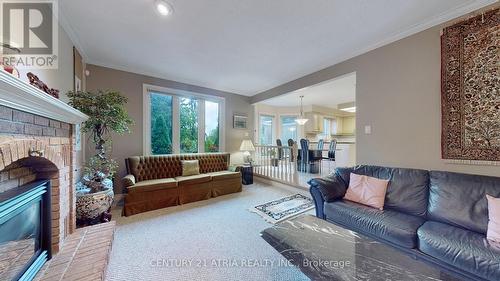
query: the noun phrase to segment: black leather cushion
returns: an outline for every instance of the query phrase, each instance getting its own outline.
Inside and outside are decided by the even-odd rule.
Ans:
[[[445,224],[437,222],[428,221],[418,229],[419,249],[423,252],[450,264],[456,267],[489,280],[500,280],[500,245],[495,246],[489,243],[485,236],[481,234]]]
[[[345,194],[347,187],[343,181],[339,177],[334,175],[332,175],[322,178],[314,178],[307,182],[312,188],[316,188],[320,192],[322,197],[325,202],[331,202],[335,200],[343,198]]]
[[[500,197],[500,177],[494,177],[464,174],[436,171],[430,171],[430,189],[428,213],[430,220],[438,221],[468,229],[481,233],[487,233],[488,215],[486,193],[495,197]]]
[[[349,185],[350,175],[350,174],[354,169],[354,167],[338,167],[340,168],[336,168],[335,173],[345,184],[347,186]]]
[[[347,186],[349,185],[350,171],[356,174],[365,175],[381,179],[389,180],[387,191],[384,204],[384,209],[391,209],[400,211],[412,215],[421,216],[425,216],[427,211],[428,197],[429,174],[426,170],[384,167],[376,166],[360,165],[353,169],[345,168],[337,169],[338,175],[346,181]]]
[[[338,223],[359,232],[371,234],[398,245],[408,248],[416,248],[417,244],[417,238],[416,231],[425,221],[423,218],[406,214],[391,210],[380,210],[344,200],[326,203],[324,207],[324,212],[327,220]]]

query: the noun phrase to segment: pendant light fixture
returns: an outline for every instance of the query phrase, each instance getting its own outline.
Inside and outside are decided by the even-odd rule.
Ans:
[[[303,111],[303,97],[305,96],[300,96],[300,114],[299,118],[295,119],[295,122],[299,125],[303,125],[309,120],[304,116]]]

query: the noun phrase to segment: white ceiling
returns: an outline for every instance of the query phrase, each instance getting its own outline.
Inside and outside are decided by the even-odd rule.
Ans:
[[[71,38],[83,54],[88,63],[174,80],[250,96],[321,69],[469,12],[496,1],[490,0],[262,0],[169,0],[174,9],[174,14],[167,18],[161,17],[154,8],[154,0],[60,0],[61,22]]]
[[[300,102],[300,96],[304,95],[303,102],[304,106],[310,105],[314,105],[332,108],[337,108],[337,105],[343,103],[351,102],[355,101],[356,83],[356,77],[355,72],[347,75],[315,85],[286,94],[275,97],[261,102],[263,104],[280,107],[298,106]]]

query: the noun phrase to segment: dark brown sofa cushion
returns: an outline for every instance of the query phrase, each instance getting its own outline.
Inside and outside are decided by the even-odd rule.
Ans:
[[[179,186],[196,184],[201,183],[203,183],[211,181],[211,176],[207,174],[198,174],[200,175],[182,176],[176,177],[175,179],[177,182]]]
[[[141,192],[157,190],[162,189],[177,188],[178,184],[176,180],[172,178],[164,178],[166,179],[161,179],[149,180],[138,182],[134,185],[130,187],[128,187],[128,192],[130,193]]]
[[[212,172],[207,174],[211,176],[212,176],[212,180],[216,181],[217,180],[231,179],[236,178],[240,179],[241,178],[241,174],[240,172],[224,171],[219,171],[217,172]]]

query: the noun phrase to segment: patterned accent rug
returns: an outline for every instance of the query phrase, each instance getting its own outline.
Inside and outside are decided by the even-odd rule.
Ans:
[[[284,220],[289,219],[314,208],[314,204],[313,200],[303,195],[299,194],[295,194],[290,196],[285,197],[275,200],[256,206],[249,210],[256,213],[263,217],[266,221],[274,224]]]
[[[500,164],[500,121],[500,81],[499,77],[500,67],[499,59],[500,29],[500,10],[496,9],[458,23],[444,29],[442,37],[442,64],[442,158],[460,161],[476,161],[478,165],[480,161],[491,161],[483,164]]]

